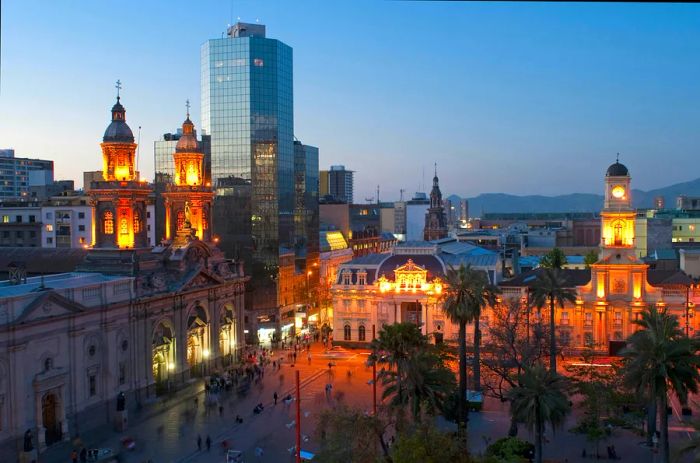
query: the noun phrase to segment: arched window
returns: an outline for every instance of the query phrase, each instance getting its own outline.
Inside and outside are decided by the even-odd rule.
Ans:
[[[103,215],[103,223],[104,233],[107,234],[113,234],[114,232],[114,217],[112,212],[110,211],[105,211]]]
[[[364,325],[360,325],[358,331],[358,340],[361,341],[365,341],[365,336],[366,332],[365,327]]]
[[[351,328],[349,324],[345,324],[344,327],[344,340],[346,341],[350,341],[351,339]]]
[[[133,214],[133,230],[135,234],[140,233],[141,229],[141,220],[140,215],[138,211],[134,211]]]
[[[53,358],[51,357],[47,357],[44,361],[44,366],[43,364],[44,370],[44,371],[48,371],[52,369],[53,367]]]
[[[185,215],[184,211],[180,210],[177,213],[177,218],[176,222],[177,230],[181,230],[184,228],[185,220]]]

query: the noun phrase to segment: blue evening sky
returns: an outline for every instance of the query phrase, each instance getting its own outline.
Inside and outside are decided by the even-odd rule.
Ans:
[[[542,4],[323,0],[241,1],[63,1],[6,0],[2,2],[2,60],[0,98],[0,147],[14,147],[18,155],[55,159],[57,178],[73,178],[82,185],[82,171],[101,169],[100,143],[115,96],[114,81],[121,78],[127,119],[135,133],[142,125],[140,169],[149,180],[153,175],[153,141],[183,123],[186,98],[191,98],[194,123],[199,125],[200,43],[220,36],[232,19],[266,24],[268,36],[282,40],[294,48],[295,135],[305,143],[319,146],[321,169],[338,163],[356,171],[356,202],[372,196],[380,183],[382,200],[398,199],[400,187],[412,194],[423,182],[430,184],[433,162],[437,162],[443,193],[469,196],[484,192],[547,194],[602,191],[602,175],[619,150],[637,188],[649,189],[700,177],[696,168],[700,143],[700,5],[664,4]]]

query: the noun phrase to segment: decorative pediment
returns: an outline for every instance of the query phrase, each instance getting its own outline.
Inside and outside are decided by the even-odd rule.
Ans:
[[[46,291],[38,294],[36,298],[26,306],[19,317],[14,322],[15,324],[30,323],[38,320],[69,315],[78,314],[85,311],[85,307],[51,290]]]
[[[177,290],[179,292],[202,288],[210,286],[220,285],[224,283],[224,280],[217,276],[210,273],[203,269],[200,269],[184,280],[182,284]]]
[[[400,287],[413,288],[421,288],[427,281],[427,271],[425,268],[418,265],[413,262],[412,259],[408,259],[405,265],[397,267],[394,271],[396,284]]]

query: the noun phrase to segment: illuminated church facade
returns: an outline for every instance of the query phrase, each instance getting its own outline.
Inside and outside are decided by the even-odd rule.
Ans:
[[[148,246],[145,223],[147,206],[152,200],[151,186],[139,179],[135,166],[135,142],[125,117],[126,112],[118,97],[102,142],[103,179],[91,184],[95,242],[82,264],[73,272],[42,277],[13,276],[11,280],[0,282],[0,461],[14,461],[23,444],[23,437],[29,430],[33,446],[41,452],[57,442],[70,440],[78,434],[100,426],[113,426],[116,419],[116,397],[125,394],[127,411],[162,394],[194,384],[191,380],[234,364],[244,343],[243,320],[245,287],[249,278],[244,274],[242,263],[227,260],[212,240],[209,215],[212,193],[204,178],[201,155],[189,116],[183,125],[183,135],[172,157],[180,174],[165,192],[170,220],[167,239],[155,246]]]

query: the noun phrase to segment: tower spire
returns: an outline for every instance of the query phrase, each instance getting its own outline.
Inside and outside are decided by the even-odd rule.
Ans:
[[[187,119],[189,119],[190,115],[190,101],[188,98],[186,101],[186,107]]]
[[[118,79],[116,82],[115,87],[117,90],[117,100],[121,99],[120,98],[120,91],[122,87],[121,85],[121,81]]]

